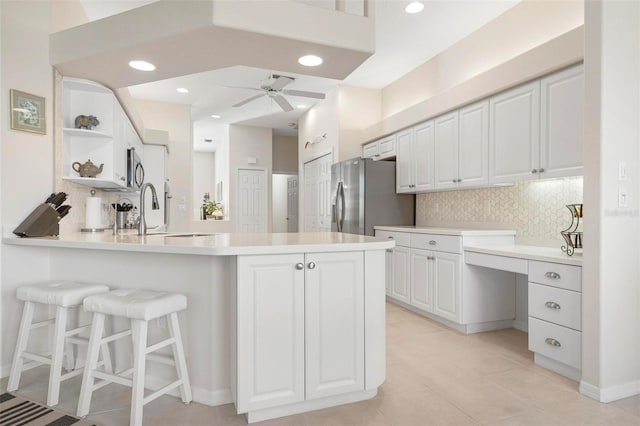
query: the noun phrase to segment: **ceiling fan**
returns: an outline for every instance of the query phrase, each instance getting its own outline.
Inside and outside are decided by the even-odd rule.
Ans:
[[[248,98],[231,106],[234,107],[240,107],[252,101],[262,97],[267,96],[275,101],[284,112],[292,111],[295,108],[285,99],[283,95],[296,96],[319,99],[325,99],[325,94],[317,92],[283,89],[284,87],[293,82],[296,78],[274,74],[272,74],[269,78],[269,79],[260,85],[260,88],[232,86],[224,86],[230,88],[235,88],[244,89],[263,92],[262,93]]]

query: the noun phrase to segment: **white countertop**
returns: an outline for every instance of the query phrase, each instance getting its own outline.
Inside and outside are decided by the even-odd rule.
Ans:
[[[443,228],[427,227],[405,226],[374,226],[375,230],[398,232],[423,233],[424,234],[450,235],[461,236],[502,235],[515,235],[517,231],[513,230],[468,229],[462,228]]]
[[[517,258],[564,264],[578,266],[582,266],[583,262],[583,258],[582,253],[576,252],[573,256],[569,256],[561,251],[560,247],[555,248],[514,244],[507,245],[466,246],[465,245],[464,251]]]
[[[274,254],[374,250],[382,250],[395,247],[395,243],[391,240],[359,235],[328,232],[298,233],[267,233],[263,234],[231,233],[192,237],[171,237],[172,234],[151,234],[144,236],[128,233],[113,235],[110,230],[99,233],[68,233],[55,237],[21,238],[7,235],[3,239],[4,244],[27,246],[70,248],[138,252],[207,255],[235,255]]]

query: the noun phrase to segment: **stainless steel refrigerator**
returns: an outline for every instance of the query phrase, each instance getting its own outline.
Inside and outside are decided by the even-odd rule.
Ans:
[[[413,225],[415,216],[415,196],[410,194],[396,194],[395,161],[374,161],[370,159],[357,158],[332,164],[332,231],[374,236],[373,225]]]

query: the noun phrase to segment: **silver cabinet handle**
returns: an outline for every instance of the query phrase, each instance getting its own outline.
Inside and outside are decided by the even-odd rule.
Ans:
[[[560,279],[560,274],[559,274],[555,272],[546,272],[545,275],[546,278],[553,279]]]
[[[386,249],[386,252],[391,253],[394,251],[391,249]]]
[[[316,265],[314,262],[309,262],[307,265],[309,269],[315,269]]]
[[[549,301],[545,303],[545,307],[550,308],[548,309],[553,309],[557,310],[561,309],[561,306],[555,302]]]
[[[453,183],[457,183],[459,181],[457,179],[453,179],[452,181]]]
[[[543,168],[541,168],[537,170],[539,171],[537,172],[541,173],[545,172],[545,169]]]
[[[457,179],[457,182],[460,183],[462,182],[462,179]]]
[[[536,169],[532,169],[531,173],[534,174],[538,172],[538,170]]]
[[[395,238],[392,236],[388,236],[388,240],[389,239],[393,240]]]
[[[295,266],[297,270],[301,270],[304,269],[304,264],[302,263],[297,263]]]
[[[435,257],[433,256],[427,256],[427,260],[435,260]]]
[[[375,157],[380,157],[380,154],[376,154]]]
[[[561,347],[561,343],[555,339],[553,338],[546,338],[545,341],[546,344],[556,347]]]
[[[428,244],[434,246],[438,243],[434,240],[430,240]]]

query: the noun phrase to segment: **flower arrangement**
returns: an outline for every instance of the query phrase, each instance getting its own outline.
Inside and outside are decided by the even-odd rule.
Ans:
[[[204,199],[202,208],[206,216],[212,217],[217,220],[221,220],[224,216],[221,203],[216,203],[215,201]]]

